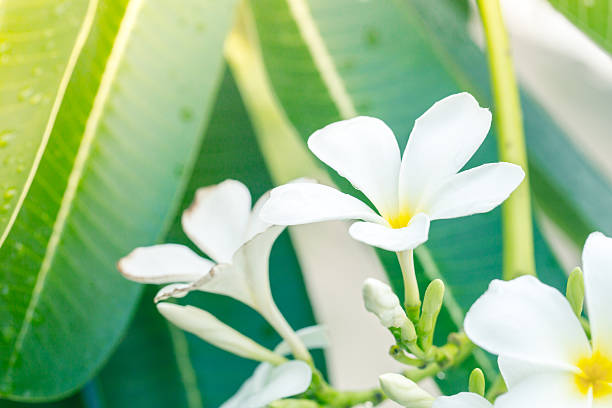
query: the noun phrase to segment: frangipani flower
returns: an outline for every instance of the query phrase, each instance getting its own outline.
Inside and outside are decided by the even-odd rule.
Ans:
[[[465,392],[450,396],[446,396],[435,398],[426,391],[419,387],[416,383],[400,374],[388,373],[380,376],[379,381],[383,390],[388,398],[407,408],[492,408],[492,405],[484,398],[478,394]]]
[[[488,290],[472,307],[466,316],[465,329],[470,339],[483,348],[499,356],[500,369],[510,391],[497,399],[496,408],[612,408],[612,240],[599,233],[593,233],[588,237],[583,252],[584,285],[592,338],[591,343],[566,298],[555,289],[543,284],[533,277],[525,276],[509,282],[493,281]]]
[[[119,261],[118,268],[125,277],[138,282],[159,284],[172,283],[160,290],[156,297],[156,302],[171,297],[182,297],[194,289],[230,296],[246,304],[259,312],[291,346],[297,358],[309,360],[310,356],[274,303],[270,289],[268,269],[269,257],[273,244],[284,228],[264,223],[259,217],[259,212],[268,195],[263,195],[251,211],[251,196],[246,186],[235,180],[227,180],[219,184],[199,189],[194,202],[182,215],[182,225],[186,234],[200,249],[217,263],[204,259],[185,246],[173,244],[165,244],[138,248]]]
[[[311,382],[312,372],[308,365],[300,361],[290,361],[276,367],[267,363],[263,363],[258,366],[251,377],[246,380],[234,396],[225,402],[220,408],[261,408],[276,400],[299,394],[306,391]],[[299,329],[296,333],[308,349],[324,348],[328,343],[325,331],[320,325]],[[273,351],[278,355],[288,354],[290,350],[288,345],[284,340]]]
[[[381,120],[369,117],[358,117],[331,124],[314,133],[308,140],[309,149],[321,160],[351,182],[357,189],[361,190],[378,210],[378,215],[366,203],[330,187],[309,183],[292,183],[275,188],[260,215],[265,221],[279,225],[295,225],[329,220],[352,219],[364,220],[352,225],[349,232],[353,238],[383,249],[399,252],[412,249],[427,240],[430,220],[459,217],[489,211],[504,201],[523,179],[524,173],[520,167],[509,163],[492,163],[459,172],[483,142],[490,127],[491,115],[488,110],[480,107],[475,99],[467,92],[450,96],[436,103],[416,121],[402,157],[394,134]]]

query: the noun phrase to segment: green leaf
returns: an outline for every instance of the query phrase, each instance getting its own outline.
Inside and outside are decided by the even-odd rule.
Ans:
[[[612,4],[607,0],[549,0],[550,3],[575,25],[594,40],[600,46],[609,53],[612,53]]]
[[[178,3],[168,0],[104,1],[98,5],[92,29],[78,61],[25,201],[0,252],[3,267],[0,276],[0,397],[36,401],[64,395],[86,382],[109,355],[128,322],[141,287],[125,281],[115,269],[116,260],[136,246],[153,243],[162,236],[176,207],[192,165],[207,117],[222,61],[222,44],[231,22],[234,2],[190,0]],[[77,18],[48,13],[46,8],[28,10],[39,24],[53,19],[56,25]],[[38,2],[2,2],[9,10],[47,4]],[[38,28],[33,22],[29,28],[34,34]],[[55,64],[51,64],[44,69],[55,69]]]
[[[252,3],[267,70],[278,97],[290,120],[305,140],[315,130],[329,123],[359,113],[383,118],[396,133],[400,146],[404,146],[415,119],[438,99],[461,90],[470,90],[485,107],[491,105],[486,62],[483,55],[467,36],[465,8],[457,2],[444,0],[407,2],[390,0],[357,3],[350,0],[330,2],[322,0],[259,0]],[[466,311],[492,279],[501,277],[501,229],[500,211],[496,210],[487,214],[433,223],[428,244],[417,252],[421,288],[433,278],[442,278],[448,287],[444,310],[440,317],[436,341],[439,345],[448,333],[460,328]],[[568,192],[561,202],[577,216],[594,221],[603,228],[611,218],[599,219],[592,203],[586,208],[586,198],[597,195],[602,179],[567,141],[565,136],[533,101],[525,97],[525,114],[531,161],[536,172],[558,191]],[[478,364],[490,378],[495,372],[494,363],[481,352],[476,352],[462,367],[441,381],[444,390],[450,392],[465,390],[469,373]],[[536,253],[538,273],[542,280],[557,287],[563,287],[564,275],[540,233],[536,230]],[[495,139],[492,133],[467,167],[497,160]],[[400,274],[394,254],[380,251],[381,257],[396,288],[401,284]],[[332,171],[331,175],[342,190],[362,196]],[[553,203],[550,196],[539,194],[540,201]],[[575,188],[588,190],[587,196],[580,196]],[[578,188],[567,181],[583,179]],[[579,168],[580,175],[572,175]]]
[[[92,28],[97,1],[73,1],[60,3],[54,0],[37,1],[7,0],[0,5],[0,77],[2,81],[0,88],[0,161],[0,177],[3,197],[0,209],[0,245],[4,241],[28,191],[52,130],[69,81],[84,44]]]

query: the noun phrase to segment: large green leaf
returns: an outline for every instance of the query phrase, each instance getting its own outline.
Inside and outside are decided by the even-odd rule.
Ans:
[[[115,268],[116,260],[137,245],[153,243],[161,237],[176,207],[197,150],[222,62],[222,44],[231,22],[234,2],[230,1],[110,0],[98,4],[92,30],[81,54],[26,199],[0,252],[3,265],[0,278],[0,396],[25,400],[37,400],[64,395],[87,381],[110,353],[127,324],[141,287],[121,279]],[[50,13],[44,8],[30,10],[40,23],[55,20],[56,25],[79,17]],[[22,3],[13,2],[9,9],[18,9]],[[23,2],[33,7],[46,2]],[[54,63],[42,69],[56,69]],[[30,28],[33,33],[39,28],[34,24]]]
[[[26,194],[51,132],[67,86],[83,46],[91,29],[96,8],[97,1],[68,1],[60,3],[54,0],[34,1],[8,0],[0,3],[0,77],[2,81],[0,88],[0,152],[0,176],[3,200],[0,210],[0,245],[4,240]]]
[[[607,0],[549,0],[549,2],[579,28],[593,39],[595,42],[609,53],[612,53],[612,4]]]
[[[470,40],[465,29],[466,11],[462,4],[452,1],[385,1],[356,3],[349,0],[330,2],[322,0],[259,0],[252,3],[266,66],[277,95],[289,118],[305,140],[315,130],[332,121],[358,113],[380,117],[394,129],[401,147],[405,144],[414,120],[435,101],[449,94],[466,89],[476,94],[482,105],[490,105],[487,68],[483,55]],[[500,211],[457,220],[439,221],[432,225],[428,245],[417,252],[422,284],[435,277],[442,277],[448,285],[445,314],[440,323],[440,337],[460,328],[465,311],[486,288],[491,279],[501,277],[501,234]],[[562,201],[571,211],[605,229],[608,225],[586,206],[586,197],[576,197],[576,189],[589,189],[588,196],[594,197],[603,180],[572,147],[564,136],[537,105],[525,97],[526,122],[531,159],[537,172],[558,190],[570,192]],[[558,287],[563,285],[564,275],[540,234],[536,230],[536,252],[538,272],[543,280]],[[460,371],[440,382],[446,392],[465,390],[468,370],[477,364],[483,365],[490,375],[494,372],[492,362],[481,353],[475,353],[477,360],[469,359]],[[492,133],[468,166],[497,160],[495,139]],[[399,283],[399,270],[393,254],[380,253],[393,282]],[[577,168],[566,169],[560,158],[580,167],[580,176],[589,179],[578,187],[568,185],[566,176],[573,180],[579,176],[570,174]],[[344,190],[356,194],[349,184],[332,172],[335,182]],[[549,195],[541,194],[542,201],[552,203]],[[546,145],[532,138],[546,137]]]

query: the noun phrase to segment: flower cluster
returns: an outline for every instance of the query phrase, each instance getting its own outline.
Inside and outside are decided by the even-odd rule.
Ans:
[[[436,322],[443,304],[445,286],[439,278],[431,282],[421,298],[415,275],[413,249],[427,241],[430,221],[488,212],[502,203],[521,183],[526,173],[518,166],[508,163],[490,163],[466,170],[462,170],[486,138],[492,115],[465,92],[438,101],[417,120],[402,155],[393,132],[380,119],[360,117],[331,124],[315,132],[307,142],[310,150],[366,196],[366,202],[325,185],[303,180],[277,187],[259,199],[252,209],[249,191],[242,183],[231,180],[198,190],[193,204],[183,214],[182,223],[185,233],[210,260],[181,245],[166,244],[136,249],[119,262],[118,268],[126,278],[142,283],[165,284],[154,299],[161,314],[174,324],[231,353],[263,362],[224,407],[347,407],[366,402],[377,403],[385,396],[408,408],[489,408],[494,405],[486,398],[484,374],[476,368],[469,379],[469,392],[435,398],[415,383],[460,364],[475,344],[499,357],[498,364],[508,390],[493,403],[498,408],[612,408],[612,300],[606,296],[612,292],[612,239],[595,232],[586,241],[583,256],[584,275],[579,268],[570,276],[567,297],[529,275],[506,282],[496,280],[466,314],[465,331],[451,334],[447,344],[433,345]],[[309,328],[294,332],[276,306],[270,288],[268,265],[271,247],[285,226],[333,220],[360,220],[350,225],[349,234],[358,241],[396,253],[403,273],[404,305],[386,283],[367,278],[363,286],[364,305],[396,339],[389,355],[410,367],[401,374],[391,373],[380,376],[380,389],[342,393],[328,385],[314,366],[308,349],[326,345],[321,328]],[[274,351],[263,347],[204,310],[171,302],[171,298],[181,298],[193,291],[205,291],[230,296],[259,312],[284,340]],[[590,323],[582,314],[585,291]]]

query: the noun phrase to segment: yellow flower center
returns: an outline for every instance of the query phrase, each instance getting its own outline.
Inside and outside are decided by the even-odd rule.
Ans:
[[[582,372],[574,375],[575,382],[579,390],[582,394],[587,395],[590,389],[592,389],[594,398],[602,397],[607,395],[612,394],[612,361],[598,351],[596,351],[589,357],[582,358],[578,361],[577,366]]]
[[[388,217],[387,220],[391,227],[395,229],[406,227],[410,221],[412,217],[412,214],[408,211],[404,210],[394,217]]]

